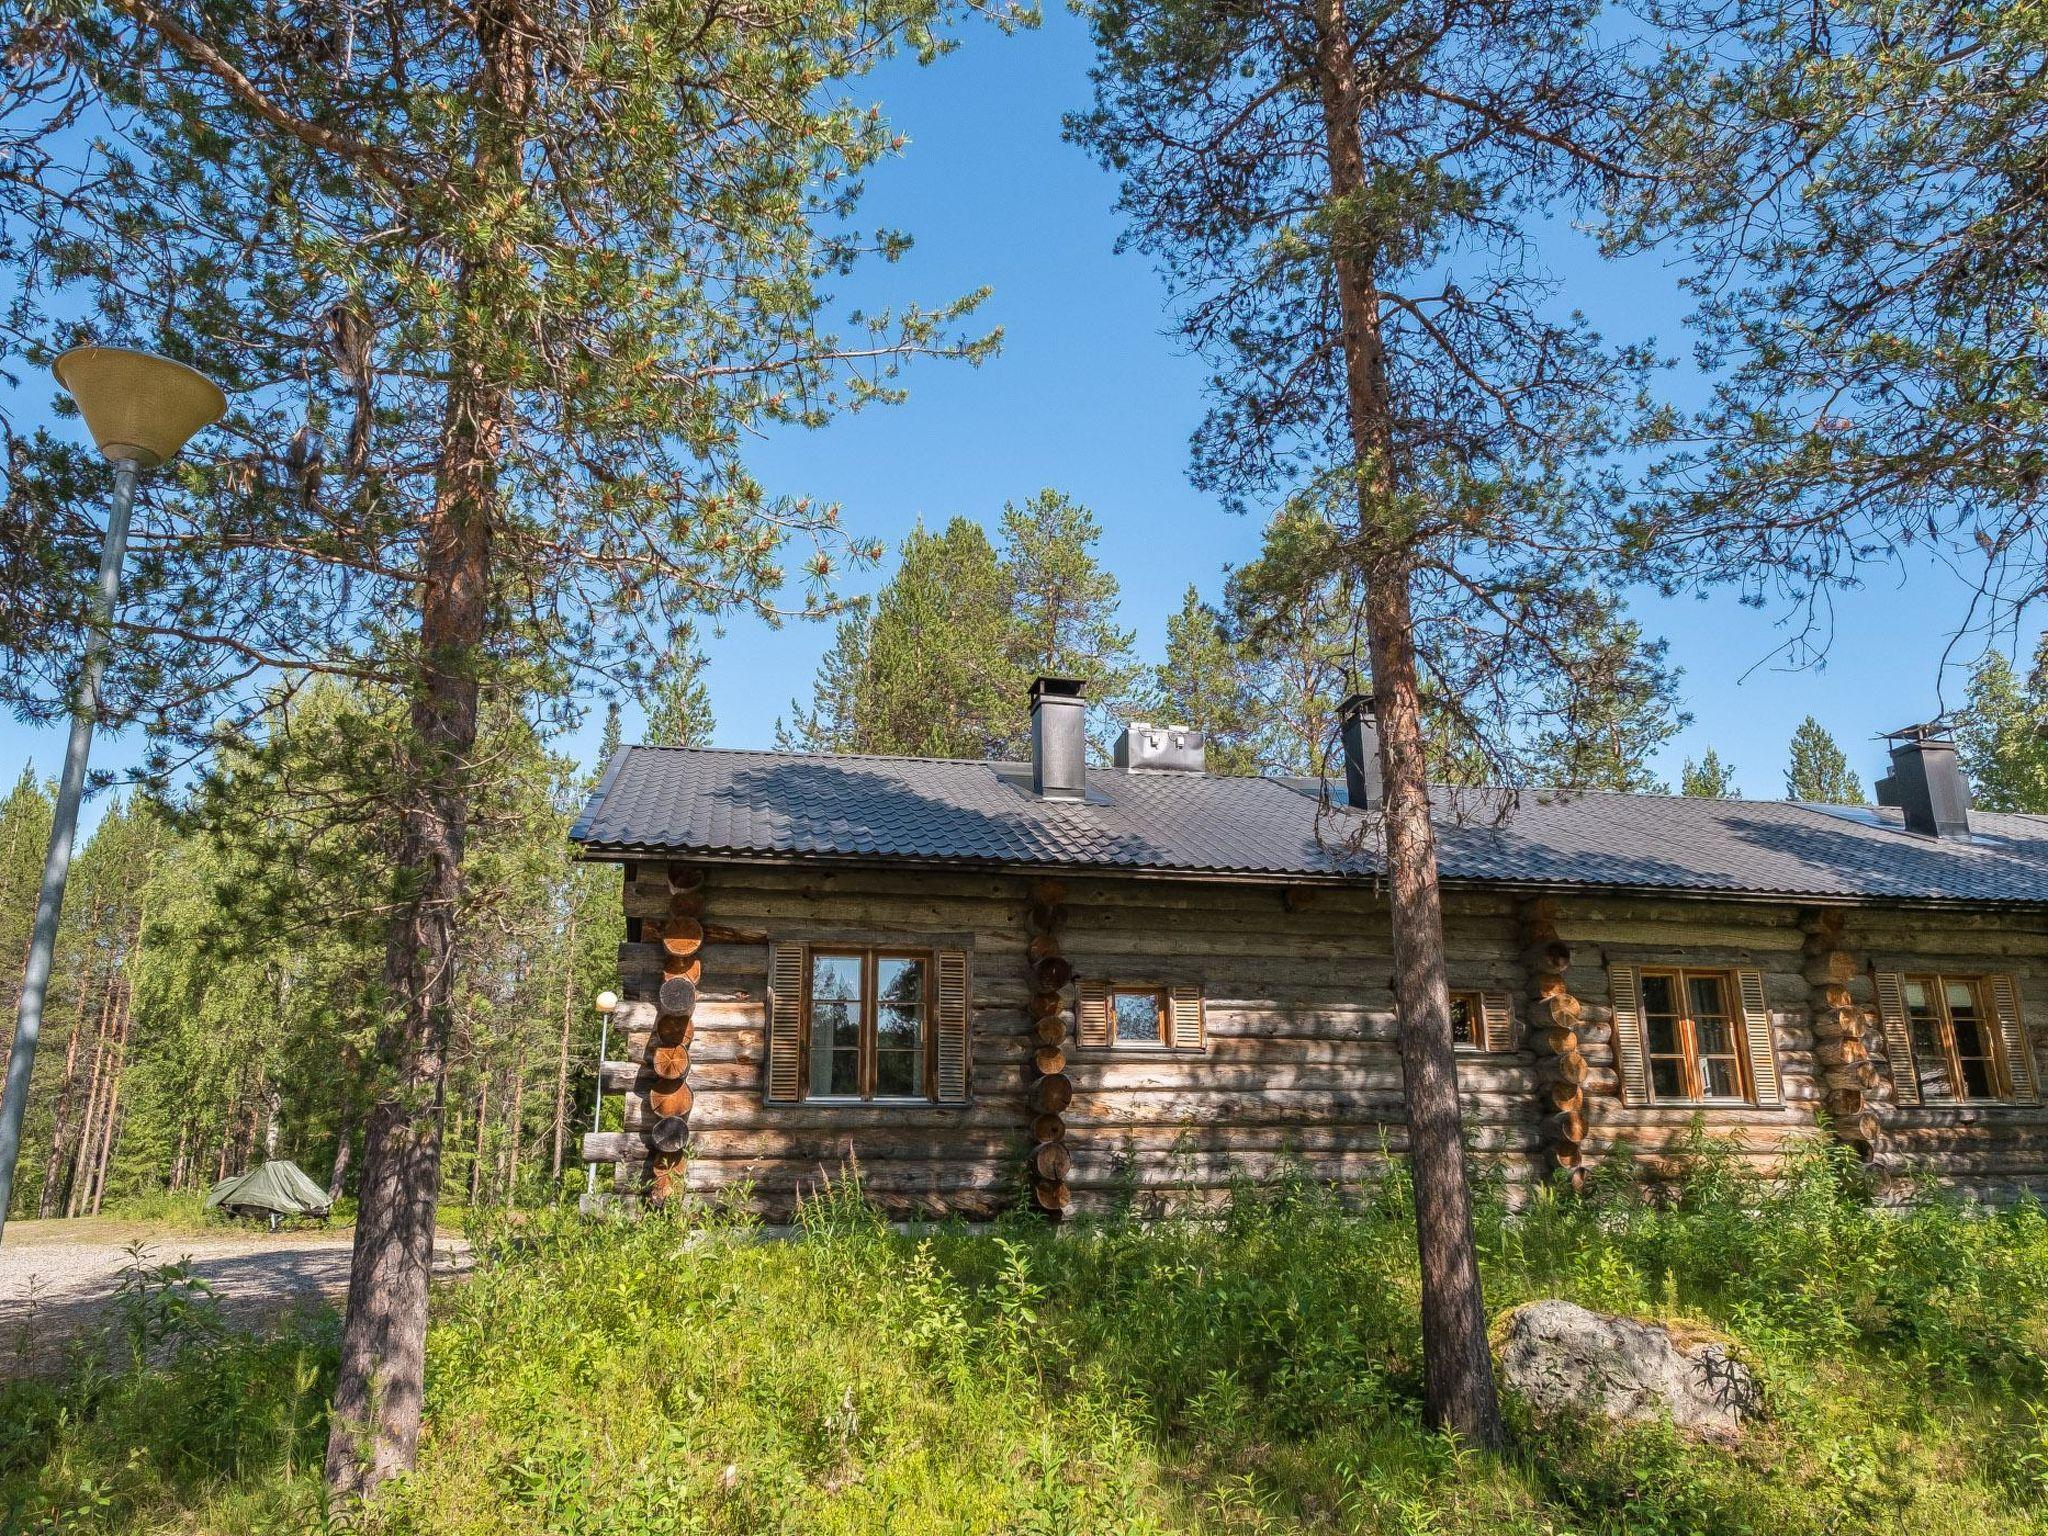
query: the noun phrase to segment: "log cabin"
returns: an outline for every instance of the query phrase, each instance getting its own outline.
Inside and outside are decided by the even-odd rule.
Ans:
[[[1386,901],[1376,854],[1377,734],[1369,697],[1345,702],[1341,779],[1210,775],[1198,731],[1131,723],[1107,766],[1088,764],[1082,685],[1049,677],[1032,684],[1032,760],[987,762],[628,746],[611,760],[573,832],[584,858],[620,864],[627,930],[620,954],[622,1059],[602,1066],[603,1090],[624,1095],[624,1129],[586,1136],[585,1161],[611,1164],[620,1193],[738,1204],[781,1220],[822,1180],[856,1163],[867,1196],[898,1215],[985,1215],[1022,1201],[1049,1211],[1198,1205],[1291,1169],[1342,1187],[1371,1180],[1404,1141]],[[1764,1172],[1805,1141],[1838,1137],[1894,1192],[1925,1178],[1990,1200],[2048,1191],[2048,1125],[2032,1021],[2048,1018],[2048,818],[1973,810],[1952,741],[1918,727],[1895,739],[1876,808],[1590,792],[1437,790],[1436,822],[1463,1115],[1473,1156],[1515,1191],[1581,1171],[1624,1147],[1650,1173],[1697,1127]]]

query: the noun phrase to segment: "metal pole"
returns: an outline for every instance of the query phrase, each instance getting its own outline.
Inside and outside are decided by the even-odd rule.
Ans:
[[[611,1011],[601,1009],[601,1038],[592,1127],[593,1133],[602,1131],[603,1071],[608,1050],[608,1029]],[[587,1195],[595,1195],[595,1176],[597,1163],[587,1161]]]
[[[109,643],[109,631],[139,471],[136,460],[116,460],[113,505],[104,542],[86,644],[82,678],[74,709],[19,1004],[17,1025],[0,1106],[0,1237],[9,1210],[31,1077],[54,954],[60,916],[98,706],[98,691]]]

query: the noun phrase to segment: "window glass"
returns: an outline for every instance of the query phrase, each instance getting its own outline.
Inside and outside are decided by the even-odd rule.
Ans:
[[[863,962],[859,955],[814,954],[812,960],[810,1038],[810,1094],[814,1097],[858,1097],[861,1092],[860,1074]]]
[[[1916,1071],[1922,1099],[1932,1101],[1953,1099],[1956,1093],[1948,1036],[1937,979],[1913,977],[1906,980],[1903,988]]]
[[[1995,1049],[1987,1022],[1979,1008],[1976,985],[1968,980],[1946,979],[1944,985],[1944,998],[1947,1003],[1951,1030],[1965,1096],[1971,1098],[1995,1098],[1999,1092],[1995,1059]]]
[[[912,1096],[921,1092],[925,965],[921,958],[883,957],[877,960],[876,1066],[875,1091],[878,1096]]]
[[[1450,1012],[1453,1041],[1456,1046],[1471,1047],[1478,1045],[1478,1023],[1476,998],[1470,993],[1453,993],[1450,998]]]
[[[1111,997],[1116,1041],[1120,1043],[1157,1044],[1164,1042],[1163,1015],[1163,994],[1155,990],[1133,991],[1118,990]]]

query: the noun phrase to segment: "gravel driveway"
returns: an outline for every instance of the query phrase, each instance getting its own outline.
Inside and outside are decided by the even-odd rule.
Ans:
[[[145,1264],[189,1260],[193,1273],[210,1286],[228,1313],[246,1324],[308,1298],[341,1299],[347,1287],[352,1235],[349,1229],[266,1232],[259,1229],[192,1232],[154,1228],[146,1224],[82,1219],[8,1222],[0,1252],[0,1376],[49,1366],[64,1340],[88,1325],[113,1296],[120,1272],[135,1261],[129,1245],[143,1243]],[[437,1240],[434,1265],[436,1279],[467,1270],[471,1259],[467,1242],[455,1233],[441,1233]]]

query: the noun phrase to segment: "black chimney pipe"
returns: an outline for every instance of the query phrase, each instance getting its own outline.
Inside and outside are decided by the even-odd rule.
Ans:
[[[1875,785],[1878,804],[1902,809],[1905,826],[1913,832],[1944,839],[1968,838],[1970,795],[1954,743],[1939,725],[1925,724],[1890,733],[1892,773]]]
[[[1344,756],[1347,801],[1354,809],[1367,810],[1378,808],[1384,799],[1384,786],[1379,748],[1380,740],[1374,696],[1355,692],[1343,700],[1338,709]]]
[[[1086,750],[1084,680],[1038,677],[1030,685],[1033,762],[1033,789],[1041,798],[1076,802],[1085,799],[1085,754]]]

